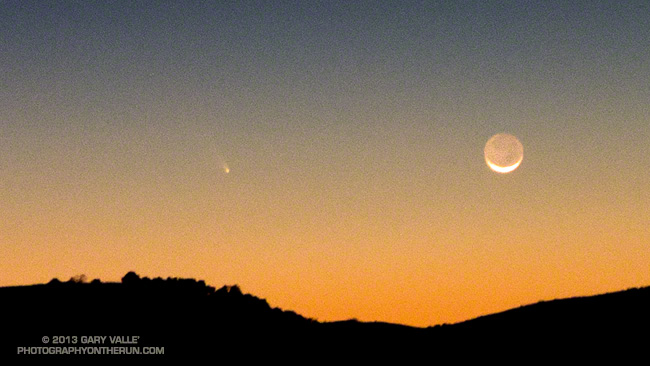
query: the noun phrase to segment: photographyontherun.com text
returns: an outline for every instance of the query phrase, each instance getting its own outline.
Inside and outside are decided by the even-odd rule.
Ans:
[[[27,346],[17,347],[17,354],[20,355],[149,355],[160,355],[164,354],[164,347],[148,347],[138,346],[139,336],[43,336],[41,339],[43,345],[35,346]]]

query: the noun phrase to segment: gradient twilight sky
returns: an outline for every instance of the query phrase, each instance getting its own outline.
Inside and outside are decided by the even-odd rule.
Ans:
[[[650,285],[650,1],[282,1],[202,2],[178,1],[2,1],[0,12],[0,286],[40,283],[81,274],[114,282],[130,271],[149,277],[193,277],[215,286],[234,284],[274,305],[323,321],[356,318],[425,326],[459,321],[537,301]],[[485,142],[499,131],[516,135],[524,146],[524,162],[515,172],[503,175],[492,172],[482,159]]]

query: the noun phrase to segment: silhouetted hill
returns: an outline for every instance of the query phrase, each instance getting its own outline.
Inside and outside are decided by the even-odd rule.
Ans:
[[[43,346],[42,336],[50,336],[48,346],[53,346],[54,335],[67,336],[75,334],[98,335],[140,335],[138,345],[165,347],[165,357],[244,347],[257,344],[279,344],[300,334],[308,333],[316,322],[292,312],[270,307],[266,301],[242,292],[237,286],[224,286],[219,289],[206,285],[203,281],[173,278],[139,278],[135,273],[131,272],[123,278],[121,283],[103,283],[96,281],[88,283],[52,281],[48,284],[0,288],[0,303],[8,320],[3,328],[4,346],[8,343],[14,348],[18,346]]]
[[[164,355],[111,355],[106,357],[132,360],[177,359],[223,352],[243,352],[247,357],[274,358],[303,354],[318,355],[352,354],[378,357],[391,354],[423,355],[433,353],[439,356],[476,355],[487,349],[547,350],[564,349],[579,345],[607,344],[636,337],[650,329],[650,288],[635,289],[602,295],[543,302],[473,319],[458,324],[421,328],[378,322],[365,323],[354,320],[338,322],[319,322],[279,308],[271,308],[265,300],[242,292],[237,286],[223,286],[219,290],[193,279],[166,278],[141,278],[131,271],[118,283],[103,283],[97,280],[85,284],[82,277],[65,282],[54,280],[47,284],[0,288],[0,305],[3,311],[1,356],[10,355],[23,360],[27,355],[16,356],[18,348],[50,347],[111,346],[138,347],[164,347]],[[139,336],[134,343],[120,344],[106,339],[99,343],[82,342],[83,338],[74,334],[98,336]],[[60,355],[28,355],[31,359],[49,359]],[[74,355],[76,359],[97,360],[97,355]]]
[[[461,338],[474,342],[483,339],[490,339],[497,342],[544,344],[548,346],[567,347],[582,345],[591,348],[604,344],[611,350],[614,345],[624,343],[631,345],[643,338],[650,328],[650,287],[645,287],[593,296],[579,297],[541,302],[512,309],[500,313],[483,316],[445,327],[447,339],[456,339]]]

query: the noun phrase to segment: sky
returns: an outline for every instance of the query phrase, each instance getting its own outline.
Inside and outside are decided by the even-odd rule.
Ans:
[[[456,322],[542,300],[588,295],[650,285],[650,8],[648,1],[248,1],[241,2],[1,1],[0,10],[0,286],[24,285],[81,275],[116,282],[130,270],[142,276],[196,278],[216,287],[234,284],[276,306],[322,321],[353,319],[424,326]],[[499,175],[488,168],[482,155],[486,141],[496,133],[512,133],[524,146],[524,160],[515,172]]]

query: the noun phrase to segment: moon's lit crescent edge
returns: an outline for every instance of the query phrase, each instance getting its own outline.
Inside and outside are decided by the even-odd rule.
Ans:
[[[504,167],[499,166],[493,163],[486,157],[485,158],[486,162],[490,168],[491,169],[496,172],[504,174],[507,173],[511,172],[518,168],[518,167],[521,163],[523,160],[523,154],[518,161],[514,164],[510,166]]]

